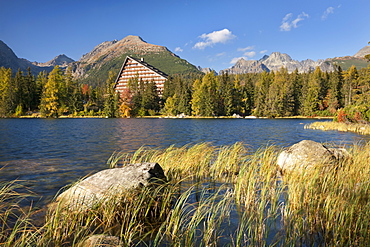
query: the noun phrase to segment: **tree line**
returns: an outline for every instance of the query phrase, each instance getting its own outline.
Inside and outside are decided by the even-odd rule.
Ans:
[[[253,115],[259,117],[318,116],[336,116],[339,121],[357,122],[370,121],[370,67],[357,70],[355,65],[343,72],[340,66],[335,66],[335,70],[331,72],[324,72],[318,67],[314,70],[300,74],[297,69],[290,73],[283,67],[277,71],[241,74],[236,75],[224,73],[217,75],[213,72],[203,75],[195,74],[171,76],[165,83],[162,97],[158,96],[155,83],[141,80],[136,76],[129,81],[127,92],[120,97],[114,90],[115,74],[110,72],[107,81],[93,88],[85,84],[80,84],[74,79],[69,68],[64,71],[57,66],[48,74],[42,72],[35,78],[29,70],[25,73],[19,70],[13,77],[11,69],[0,68],[0,117],[19,116],[39,112],[42,117],[58,117],[63,115],[84,116],[97,116],[119,117],[157,115],[173,115],[184,114],[190,116],[246,116]]]
[[[103,85],[93,88],[85,84],[79,84],[72,76],[72,70],[68,68],[64,71],[56,65],[50,73],[41,72],[35,77],[28,68],[26,73],[20,70],[17,71],[13,77],[12,69],[0,67],[0,117],[17,117],[25,115],[33,115],[45,117],[58,117],[63,115],[84,116],[94,116],[98,115],[112,117],[116,116],[118,100],[118,96],[113,89],[115,76],[114,74],[110,73],[109,77]]]
[[[346,115],[345,121],[370,121],[370,67],[358,70],[354,66],[343,72],[340,66],[335,66],[335,70],[331,72],[324,72],[318,67],[314,70],[304,73],[300,73],[296,70],[290,74],[284,67],[277,71],[231,75],[224,73],[217,76],[213,73],[209,73],[202,77],[191,81],[176,77],[169,79],[164,94],[164,106],[163,110],[166,114],[175,115],[182,113],[194,116],[231,116],[235,114],[242,116],[253,115],[259,117],[285,117],[301,115],[306,116],[336,116],[339,109]]]

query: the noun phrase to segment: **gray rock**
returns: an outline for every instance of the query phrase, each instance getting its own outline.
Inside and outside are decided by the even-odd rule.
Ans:
[[[354,56],[355,57],[362,58],[366,55],[370,54],[370,46],[366,46],[364,47],[357,52]]]
[[[324,165],[328,167],[334,166],[338,164],[338,162],[348,156],[347,150],[343,149],[329,149],[323,145],[319,143],[309,140],[305,140],[293,145],[280,153],[277,159],[277,164],[283,173],[289,171],[295,170],[300,171],[313,168],[319,165]]]
[[[118,237],[114,236],[98,235],[92,235],[77,245],[79,247],[121,247],[123,246]]]
[[[107,169],[99,172],[79,182],[58,196],[56,201],[61,203],[62,206],[64,206],[75,209],[80,209],[84,210],[92,208],[96,205],[105,201],[114,196],[120,195],[121,194],[128,190],[137,188],[144,186],[154,185],[158,182],[163,182],[166,178],[160,165],[156,163],[139,163],[137,164],[131,164],[118,168]]]

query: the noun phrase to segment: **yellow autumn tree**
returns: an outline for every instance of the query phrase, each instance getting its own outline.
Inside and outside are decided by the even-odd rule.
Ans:
[[[10,114],[11,108],[10,96],[11,80],[12,72],[10,68],[9,69],[3,68],[5,67],[0,67],[0,117],[3,117]]]
[[[42,116],[47,117],[58,117],[59,115],[58,111],[59,107],[59,89],[63,82],[63,73],[60,69],[59,66],[55,66],[48,76],[48,80],[44,86],[42,95],[41,100],[40,111]]]

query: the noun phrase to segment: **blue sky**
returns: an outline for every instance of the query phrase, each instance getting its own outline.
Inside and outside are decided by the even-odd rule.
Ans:
[[[66,0],[62,1],[42,0],[0,0],[0,40],[4,41],[18,56],[32,61],[45,62],[60,54],[64,54],[76,60],[102,42],[121,39],[129,35],[138,35],[148,43],[165,46],[173,52],[196,66],[209,67],[218,71],[232,66],[239,57],[255,60],[276,51],[289,54],[295,60],[322,59],[340,56],[353,55],[370,41],[370,0],[267,0],[263,1],[235,0],[222,1],[216,0],[151,0]]]

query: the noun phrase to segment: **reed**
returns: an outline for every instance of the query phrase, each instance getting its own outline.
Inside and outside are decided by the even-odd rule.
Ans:
[[[26,246],[30,242],[32,242],[32,233],[37,228],[32,224],[31,220],[33,212],[31,207],[22,207],[21,205],[25,204],[26,202],[32,195],[31,193],[21,193],[17,190],[28,190],[21,185],[20,186],[20,181],[12,181],[10,182],[5,182],[0,184],[0,246]]]
[[[320,166],[314,170],[299,174],[297,173],[285,178],[289,187],[286,200],[287,205],[284,209],[284,222],[293,238],[307,243],[324,243],[328,245],[352,246],[353,245],[360,246],[367,245],[370,231],[369,222],[366,220],[369,215],[369,175],[370,170],[369,165],[369,154],[370,148],[368,144],[364,146],[355,146],[350,152],[352,157],[344,161],[335,169],[327,170]]]
[[[293,172],[280,177],[276,165],[276,159],[281,149],[274,146],[263,147],[251,154],[242,143],[220,147],[215,147],[205,142],[198,145],[178,147],[172,146],[166,149],[152,149],[143,147],[134,153],[114,153],[107,165],[114,167],[116,163],[158,162],[164,169],[169,181],[154,188],[145,188],[118,195],[111,200],[83,213],[67,210],[60,205],[48,214],[45,225],[38,227],[34,226],[31,220],[33,212],[32,208],[25,210],[18,205],[23,195],[15,193],[16,183],[7,183],[0,191],[0,246],[78,246],[81,241],[94,234],[101,234],[118,236],[123,246],[325,246],[366,246],[370,241],[370,224],[368,220],[370,215],[370,144],[353,146],[349,151],[350,156],[333,170],[317,163],[316,168],[300,172]]]
[[[328,121],[323,121],[325,122],[314,122],[310,124],[305,126],[306,129],[314,129],[327,131],[330,130],[336,130],[346,132],[353,132],[361,134],[366,135],[370,134],[370,125],[366,124],[353,123],[349,123]]]

